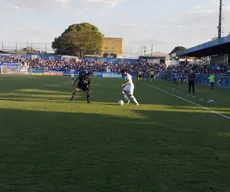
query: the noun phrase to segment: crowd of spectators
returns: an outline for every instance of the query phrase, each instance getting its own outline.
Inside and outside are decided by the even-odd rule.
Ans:
[[[148,72],[151,70],[153,70],[157,72],[162,72],[166,70],[166,65],[164,64],[159,64],[161,65],[144,62],[139,62],[135,63],[125,62],[112,62],[114,63],[109,62],[93,61],[77,60],[79,61],[73,60],[46,60],[32,59],[28,59],[20,57],[6,56],[0,56],[0,62],[5,62],[18,63],[29,66],[29,68],[33,69],[52,70],[63,70],[63,71],[72,69],[79,70],[83,68],[86,70],[91,71],[96,71],[103,72],[108,71],[115,72],[119,72],[123,69],[128,70],[126,71],[135,73],[139,71],[142,71],[143,73]]]
[[[195,64],[184,64],[176,66],[170,66],[166,69],[172,71],[176,71],[181,74],[187,74],[191,71],[192,71],[196,74],[203,74],[207,75],[211,73],[218,74],[230,74],[230,66],[228,65],[221,64],[217,65],[206,65],[204,64],[202,65],[194,63]]]
[[[129,72],[136,73],[141,70],[144,74],[154,69],[155,73],[163,73],[166,71],[172,72],[176,71],[179,74],[188,74],[192,70],[198,74],[208,74],[213,71],[216,74],[230,74],[230,69],[229,65],[218,65],[214,66],[208,65],[204,65],[190,64],[182,63],[181,65],[167,66],[164,64],[156,64],[145,62],[129,63],[131,62],[116,62],[112,63],[108,62],[93,61],[75,60],[49,60],[29,59],[18,56],[4,55],[0,55],[0,62],[4,62],[19,63],[22,65],[27,65],[31,69],[54,70],[68,70],[72,69],[79,70],[83,68],[89,71],[94,71],[105,72],[103,71],[120,72],[122,68]]]

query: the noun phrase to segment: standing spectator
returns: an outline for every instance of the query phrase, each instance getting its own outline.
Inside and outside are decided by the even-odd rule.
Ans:
[[[178,74],[177,70],[174,70],[173,73],[173,83],[177,85],[178,81]]]
[[[215,79],[214,73],[211,73],[209,77],[210,87],[212,91],[214,89]]]
[[[193,71],[191,70],[188,76],[188,80],[189,84],[188,82],[189,86],[189,93],[191,93],[191,87],[192,89],[193,95],[195,92],[195,79],[196,77]]]
[[[181,84],[182,83],[184,83],[184,78],[185,80],[184,75],[184,74],[183,71],[180,75]]]

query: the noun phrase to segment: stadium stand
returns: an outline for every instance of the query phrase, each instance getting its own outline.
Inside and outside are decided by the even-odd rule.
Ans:
[[[174,65],[166,66],[165,61],[163,57],[155,59],[146,57],[139,57],[139,59],[117,59],[109,58],[87,57],[81,60],[75,59],[64,59],[59,55],[26,54],[22,55],[0,54],[0,62],[3,63],[7,62],[10,63],[18,63],[21,65],[27,65],[31,73],[35,74],[38,73],[40,74],[44,71],[64,71],[64,74],[69,75],[70,69],[74,69],[77,73],[82,69],[93,72],[104,72],[119,73],[121,69],[124,69],[136,76],[138,71],[142,71],[145,78],[149,77],[149,71],[154,70],[156,78],[172,80],[174,73],[178,73],[181,80],[186,82],[189,71],[192,70],[197,74],[197,83],[202,84],[208,84],[208,77],[210,73],[215,73],[216,79],[215,86],[226,87],[230,88],[230,36],[221,38],[176,53],[176,57],[197,57],[201,58],[210,57],[210,65],[191,62],[186,60],[178,65]]]

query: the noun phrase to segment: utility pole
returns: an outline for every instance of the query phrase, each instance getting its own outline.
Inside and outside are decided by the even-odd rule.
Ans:
[[[151,57],[153,54],[153,43],[151,46]]]
[[[221,35],[222,31],[222,9],[223,3],[222,5],[222,0],[219,0],[219,15],[218,28],[217,26],[218,30],[218,38],[222,38],[221,37],[222,33]]]
[[[144,55],[143,56],[147,55],[146,54],[146,48],[148,47],[144,46],[141,46],[141,53],[143,48],[144,52]]]
[[[132,47],[130,47],[130,59],[132,56]]]
[[[146,54],[146,46],[144,46],[144,57]]]

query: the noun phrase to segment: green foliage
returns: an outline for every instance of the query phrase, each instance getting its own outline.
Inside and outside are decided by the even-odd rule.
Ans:
[[[174,53],[185,50],[186,48],[182,46],[177,46],[168,54],[171,55]]]
[[[73,55],[77,56],[81,58],[88,54],[90,55],[93,54],[101,54],[102,48],[103,36],[99,31],[97,27],[88,23],[81,23],[79,24],[74,24],[68,27],[59,37],[54,39],[52,46],[55,50],[56,54],[69,55]]]

